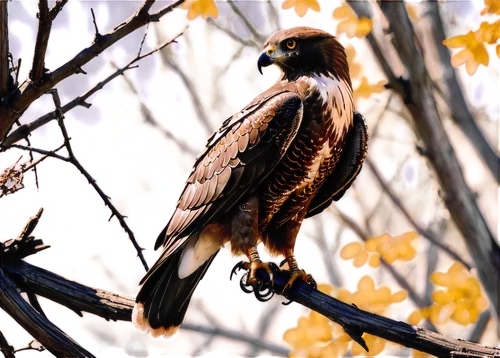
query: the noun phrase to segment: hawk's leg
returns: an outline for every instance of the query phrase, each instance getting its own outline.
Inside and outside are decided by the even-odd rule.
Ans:
[[[260,258],[257,250],[257,246],[259,239],[259,197],[254,194],[241,200],[236,210],[233,210],[230,217],[231,241],[231,246],[233,254],[238,255],[243,254],[248,257],[249,262],[240,262],[232,270],[231,277],[239,269],[243,269],[247,271],[240,282],[241,288],[246,292],[254,292],[257,298],[261,300],[265,300],[270,292],[272,296],[272,286],[273,272],[269,263],[263,263]],[[256,274],[260,270],[264,271],[267,274]]]
[[[312,276],[308,274],[303,270],[298,268],[297,262],[292,250],[287,250],[286,259],[287,264],[288,262],[290,273],[290,277],[283,289],[282,293],[284,296],[287,292],[298,279],[300,279],[315,288],[317,287],[316,283]]]
[[[249,250],[248,255],[247,255],[250,261],[248,269],[249,270],[249,274],[247,279],[247,283],[255,287],[262,284],[257,277],[257,270],[261,269],[268,273],[269,278],[268,282],[272,283],[273,277],[273,273],[269,263],[264,263],[261,261],[256,247],[254,247]]]

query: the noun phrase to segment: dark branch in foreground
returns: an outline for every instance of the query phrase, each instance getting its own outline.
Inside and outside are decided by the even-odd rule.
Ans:
[[[444,336],[434,332],[366,312],[344,303],[313,289],[307,284],[300,282],[288,293],[288,298],[322,314],[341,325],[352,334],[360,335],[364,332],[431,354],[441,357],[452,357],[458,354],[462,357],[494,357],[500,355],[500,349],[480,345]],[[24,262],[20,262],[13,265],[8,265],[4,269],[21,287],[28,286],[37,294],[44,296],[68,307],[81,315],[82,311],[89,312],[108,319],[130,321],[134,298],[102,290],[91,288],[65,279],[50,272]],[[208,327],[186,323],[181,328],[206,333],[215,334],[229,338],[245,341],[277,354],[287,354],[286,349],[260,340],[256,340],[243,334],[217,327]],[[287,271],[277,271],[274,276],[275,283],[274,290],[281,291],[288,279]]]
[[[95,288],[90,287],[68,280],[63,277],[23,261],[18,261],[12,264],[6,265],[2,268],[20,289],[28,288],[38,295],[42,296],[67,307],[80,316],[85,312],[91,313],[109,320],[118,321],[130,321],[132,311],[135,301],[133,297],[118,294]],[[228,338],[245,342],[266,351],[279,355],[286,355],[290,352],[284,347],[232,330],[219,327],[213,327],[188,323],[184,323],[182,327],[189,330]]]

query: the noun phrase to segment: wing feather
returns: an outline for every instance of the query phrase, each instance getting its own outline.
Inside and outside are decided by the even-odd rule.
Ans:
[[[188,236],[196,233],[227,210],[246,193],[254,189],[272,170],[281,159],[298,130],[302,117],[302,100],[297,93],[295,86],[278,84],[260,96],[239,113],[224,122],[223,126],[209,140],[204,152],[198,156],[192,172],[180,197],[175,211],[168,224],[157,239],[155,249],[164,244],[166,252],[172,252],[182,245]]]

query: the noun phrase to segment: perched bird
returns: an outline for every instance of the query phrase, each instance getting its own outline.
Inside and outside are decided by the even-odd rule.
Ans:
[[[312,278],[298,267],[294,254],[295,241],[303,220],[324,210],[334,200],[338,200],[356,177],[365,158],[367,145],[367,130],[362,116],[354,111],[351,83],[346,55],[343,46],[329,33],[314,28],[297,27],[277,32],[264,45],[264,50],[258,60],[258,69],[274,64],[281,70],[281,77],[272,87],[258,96],[242,110],[231,117],[209,139],[205,149],[197,158],[172,217],[156,241],[155,249],[163,245],[163,251],[159,259],[142,280],[132,318],[135,326],[155,337],[170,337],[177,331],[184,317],[193,292],[221,247],[229,241],[233,255],[246,255],[250,262],[243,266],[249,270],[247,283],[257,285],[256,271],[261,268],[272,274],[269,264],[261,262],[256,247],[261,242],[272,255],[282,255],[289,265],[291,276],[285,291],[298,279],[310,282]]]

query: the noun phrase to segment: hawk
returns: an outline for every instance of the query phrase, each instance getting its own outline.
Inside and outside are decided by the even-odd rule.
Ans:
[[[363,117],[354,110],[351,83],[346,55],[343,47],[331,34],[314,28],[298,27],[277,32],[264,45],[264,50],[258,60],[258,69],[274,64],[281,70],[281,77],[272,87],[258,96],[243,109],[225,121],[209,139],[205,149],[198,157],[177,204],[174,214],[156,241],[155,249],[163,245],[163,250],[159,259],[142,280],[132,318],[134,325],[142,331],[149,331],[153,337],[163,336],[167,338],[175,334],[183,320],[193,292],[222,246],[229,241],[233,255],[246,255],[249,261],[245,266],[249,271],[247,283],[257,285],[256,271],[263,268],[272,276],[269,264],[261,262],[256,247],[261,241],[270,254],[284,256],[289,266],[291,275],[285,291],[298,279],[311,283],[311,276],[299,269],[294,254],[295,241],[303,220],[324,210],[334,200],[340,199],[360,171],[367,149],[367,131]]]

